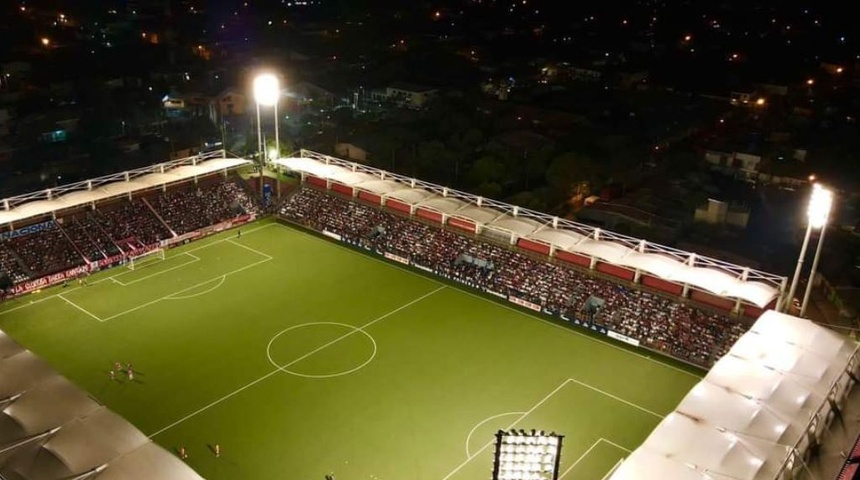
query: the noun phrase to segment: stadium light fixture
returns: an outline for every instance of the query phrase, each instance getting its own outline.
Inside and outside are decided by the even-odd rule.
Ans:
[[[529,431],[512,429],[508,431],[499,430],[496,435],[496,447],[492,480],[558,480],[560,456],[563,436],[534,430]]]
[[[826,232],[826,227],[832,206],[832,192],[818,184],[815,184],[812,197],[809,208],[809,221],[812,226],[820,229],[817,247],[803,299],[799,315],[804,318],[811,294],[812,286],[815,277]]]
[[[816,183],[813,187],[807,211],[808,223],[800,253],[788,295],[789,309],[793,303],[794,297],[800,277],[804,260],[813,228],[822,228],[822,233],[827,221],[832,203],[832,192]],[[812,277],[809,278],[811,283]],[[805,310],[801,307],[801,311]]]
[[[257,122],[258,144],[258,154],[260,158],[260,195],[263,196],[263,176],[265,164],[265,152],[262,137],[260,114],[260,105],[274,107],[275,131],[275,145],[273,158],[277,159],[279,156],[279,145],[278,116],[277,109],[280,97],[280,83],[277,76],[271,73],[261,73],[254,78],[253,83],[253,92],[256,106]]]

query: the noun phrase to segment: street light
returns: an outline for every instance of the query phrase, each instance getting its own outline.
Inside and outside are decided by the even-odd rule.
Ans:
[[[822,187],[818,184],[813,184],[813,188],[807,212],[808,220],[808,224],[804,239],[788,295],[789,309],[793,301],[802,268],[812,229],[815,228],[823,228],[826,223],[829,213],[832,201],[832,192]]]
[[[813,213],[813,203],[810,204],[810,222],[815,227],[820,229],[820,233],[817,247],[802,303],[800,313],[800,317],[804,317],[810,297],[814,278],[818,265],[826,232],[826,227],[832,204],[832,192],[815,183],[813,194],[818,190],[820,199],[818,204],[814,206],[815,210]]]
[[[263,171],[265,164],[265,152],[262,138],[260,114],[260,105],[274,107],[275,129],[275,157],[279,156],[279,142],[278,121],[277,106],[280,96],[280,89],[278,77],[270,73],[263,73],[254,78],[253,85],[253,90],[256,106],[257,122],[258,144],[258,154],[260,158],[261,165],[260,178],[260,195],[263,196]]]

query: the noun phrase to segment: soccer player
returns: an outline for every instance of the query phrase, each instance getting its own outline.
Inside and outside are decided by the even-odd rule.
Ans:
[[[186,450],[184,446],[180,446],[178,450],[179,450],[179,455],[182,460],[187,459],[188,457]]]
[[[134,378],[134,374],[133,370],[129,365],[129,368],[127,370],[127,376],[129,381],[132,381]]]
[[[109,373],[110,380],[115,380],[115,370],[110,370]]]
[[[116,371],[120,371],[122,370],[122,366],[120,362],[118,362],[118,361],[114,363],[114,370]]]
[[[220,446],[219,444],[215,444],[214,447],[214,453],[216,457],[216,458],[220,457]]]
[[[237,238],[241,238],[241,229],[238,229],[237,232]]]

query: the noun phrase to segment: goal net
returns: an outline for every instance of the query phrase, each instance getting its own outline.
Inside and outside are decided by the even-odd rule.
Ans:
[[[131,270],[135,270],[159,261],[163,261],[165,258],[165,251],[161,248],[157,248],[137,255],[130,256],[126,266]]]

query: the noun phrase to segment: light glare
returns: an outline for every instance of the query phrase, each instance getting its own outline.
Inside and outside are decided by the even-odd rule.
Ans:
[[[280,92],[279,82],[276,76],[272,74],[267,73],[258,75],[254,80],[253,85],[253,90],[255,101],[259,104],[265,106],[272,106],[278,103]]]
[[[808,217],[810,226],[814,228],[819,228],[823,227],[827,220],[832,204],[832,192],[818,184],[814,184],[808,210]]]

